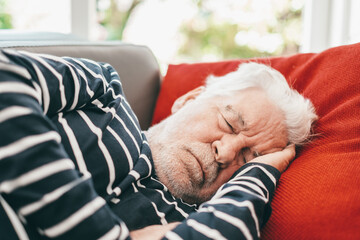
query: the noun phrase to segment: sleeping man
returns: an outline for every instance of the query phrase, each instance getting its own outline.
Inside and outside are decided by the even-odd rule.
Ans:
[[[138,122],[125,97],[118,74],[109,64],[99,63],[90,60],[3,50],[0,55],[0,235],[2,239],[238,239],[255,239],[260,237],[260,230],[269,218],[271,211],[270,203],[281,172],[285,171],[295,154],[295,145],[300,145],[308,140],[312,123],[316,118],[312,104],[295,91],[290,89],[284,77],[278,72],[264,65],[253,63],[241,64],[238,70],[221,77],[209,77],[205,86],[192,90],[175,101],[171,116],[146,131],[141,131]]]

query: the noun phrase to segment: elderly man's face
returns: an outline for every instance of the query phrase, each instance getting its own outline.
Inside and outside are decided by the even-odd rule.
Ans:
[[[190,203],[200,203],[209,199],[223,183],[227,182],[234,172],[245,163],[255,158],[258,154],[262,155],[283,149],[287,144],[287,133],[283,115],[279,109],[273,105],[262,90],[253,88],[240,91],[236,96],[216,96],[208,98],[195,98],[201,90],[192,91],[175,103],[174,114],[167,119],[150,129],[147,134],[152,151],[156,172],[160,180],[167,186],[174,196],[181,198]]]

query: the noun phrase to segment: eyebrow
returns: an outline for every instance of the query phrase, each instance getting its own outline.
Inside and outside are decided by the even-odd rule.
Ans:
[[[241,126],[245,127],[246,125],[244,120],[243,119],[243,118],[240,113],[235,110],[234,110],[233,106],[229,104],[230,105],[226,105],[225,108],[226,111],[231,112],[231,114],[235,115],[238,122]]]

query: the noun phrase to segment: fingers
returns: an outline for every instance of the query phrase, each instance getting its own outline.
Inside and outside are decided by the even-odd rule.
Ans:
[[[296,154],[295,145],[296,144],[291,144],[287,146],[282,150],[283,153],[289,155],[285,157],[288,157],[290,160],[291,163],[294,159]]]
[[[281,173],[285,171],[289,165],[293,160],[295,156],[295,146],[294,144],[290,144],[282,150],[280,151],[264,155],[256,158],[250,161],[251,162],[257,162],[267,164],[272,166],[278,169]]]
[[[131,238],[137,240],[161,239],[166,233],[167,232],[175,228],[181,222],[173,222],[175,223],[170,223],[166,225],[153,225],[137,230],[131,231],[130,234]]]

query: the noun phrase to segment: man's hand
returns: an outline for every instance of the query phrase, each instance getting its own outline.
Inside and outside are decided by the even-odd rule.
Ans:
[[[129,232],[132,239],[139,240],[154,240],[161,239],[165,234],[167,232],[175,228],[180,222],[176,222],[165,225],[154,225],[146,227],[145,228]]]
[[[281,173],[285,171],[295,156],[295,146],[296,145],[293,144],[289,145],[281,151],[276,152],[257,157],[250,161],[248,162],[257,162],[267,164],[274,167],[280,171]]]

